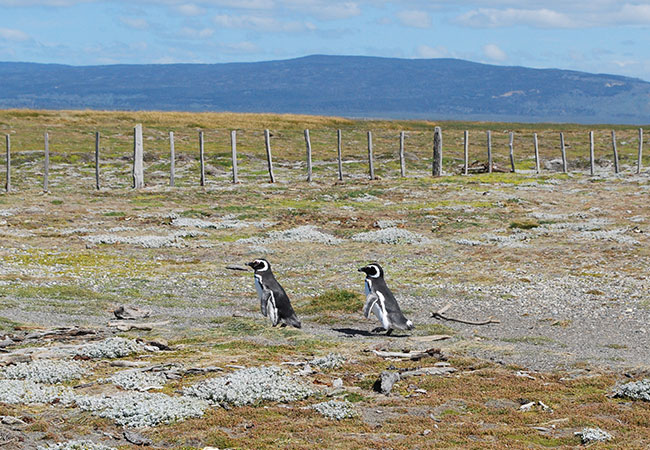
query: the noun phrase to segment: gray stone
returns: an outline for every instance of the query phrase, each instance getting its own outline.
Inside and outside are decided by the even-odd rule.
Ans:
[[[373,385],[373,389],[377,392],[387,395],[391,392],[394,384],[400,380],[400,374],[397,372],[383,371],[380,376]]]

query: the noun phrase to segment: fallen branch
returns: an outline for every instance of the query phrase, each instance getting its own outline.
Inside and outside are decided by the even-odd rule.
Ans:
[[[485,325],[493,323],[500,323],[500,321],[495,319],[490,318],[486,320],[482,321],[471,321],[449,317],[444,315],[447,309],[451,308],[451,303],[448,303],[437,311],[432,313],[431,317],[439,320],[443,320],[452,321],[469,325]]]
[[[142,323],[135,323],[124,321],[109,321],[107,326],[116,328],[120,331],[128,331],[133,329],[138,330],[149,331],[156,327],[167,325],[171,321],[167,320],[167,321],[158,322]]]
[[[439,349],[433,348],[424,351],[404,352],[395,352],[376,350],[371,351],[377,356],[388,359],[397,361],[401,361],[410,360],[417,361],[423,358],[430,357],[436,357],[439,359],[443,359],[444,357]]]
[[[249,269],[242,266],[234,265],[229,265],[225,267],[229,270],[242,271],[249,271]]]

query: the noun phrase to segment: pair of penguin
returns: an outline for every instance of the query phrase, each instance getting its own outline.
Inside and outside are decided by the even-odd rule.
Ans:
[[[394,296],[386,284],[382,267],[377,263],[372,263],[357,270],[366,274],[365,285],[366,302],[363,309],[364,317],[369,318],[372,312],[382,324],[372,332],[386,331],[386,335],[390,335],[394,329],[409,330],[414,328],[413,322],[405,318]],[[264,316],[269,318],[274,328],[279,322],[283,326],[290,325],[301,329],[301,324],[291,305],[290,301],[286,293],[273,274],[269,262],[265,259],[257,259],[246,264],[254,270],[255,287],[261,304],[261,311]]]

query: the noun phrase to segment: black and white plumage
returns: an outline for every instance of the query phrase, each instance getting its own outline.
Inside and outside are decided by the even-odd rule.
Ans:
[[[261,305],[261,311],[264,316],[269,318],[274,328],[279,322],[283,326],[290,325],[301,329],[301,324],[292,307],[289,299],[286,293],[273,274],[269,262],[265,259],[257,259],[246,264],[256,272],[254,274],[255,286]]]
[[[364,306],[363,312],[366,318],[369,318],[371,311],[378,318],[382,326],[375,330],[386,330],[386,334],[390,335],[394,329],[406,330],[410,330],[414,328],[413,322],[405,318],[393,294],[388,287],[384,279],[384,272],[381,266],[377,263],[372,263],[359,269],[358,271],[366,273],[365,286],[366,302]]]

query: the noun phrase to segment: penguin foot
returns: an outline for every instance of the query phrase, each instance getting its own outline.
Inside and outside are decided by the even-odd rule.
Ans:
[[[283,328],[287,326],[287,324],[283,322],[283,323],[280,324],[280,328]]]
[[[383,327],[377,327],[375,328],[370,332],[374,333],[378,333],[386,331]]]
[[[392,334],[393,330],[394,329],[388,329],[386,333],[386,336],[390,336]]]

